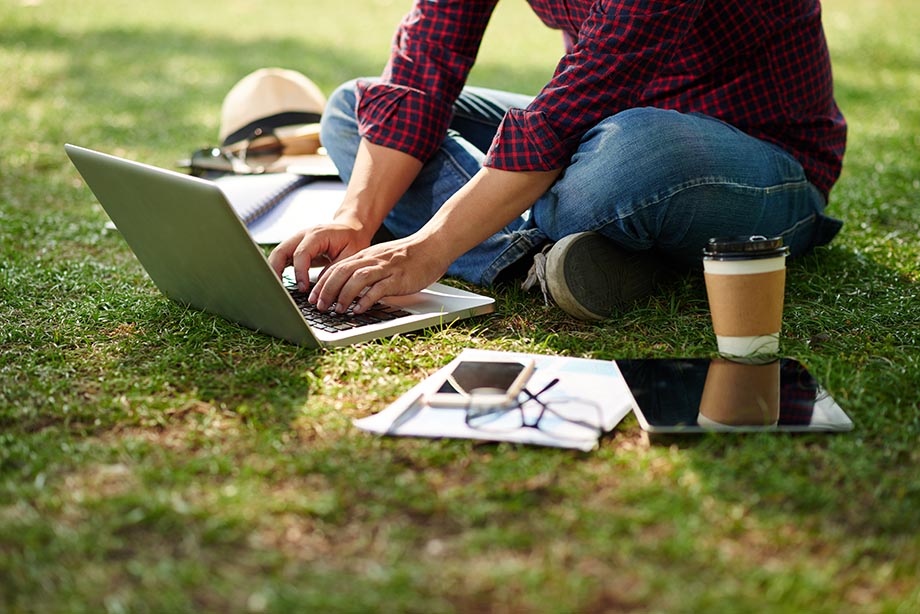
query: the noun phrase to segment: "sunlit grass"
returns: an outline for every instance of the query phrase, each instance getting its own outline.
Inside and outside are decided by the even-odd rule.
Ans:
[[[834,245],[789,266],[783,344],[816,372],[857,423],[853,433],[825,437],[761,436],[649,442],[631,416],[591,454],[457,441],[376,438],[356,430],[350,420],[374,413],[468,346],[599,358],[709,355],[714,345],[702,283],[690,276],[627,314],[599,325],[576,322],[512,287],[497,289],[498,314],[435,330],[329,351],[304,350],[171,303],[159,294],[118,235],[104,231],[105,217],[61,149],[68,140],[165,167],[216,138],[221,98],[239,78],[258,67],[274,65],[300,69],[329,93],[341,80],[379,73],[405,0],[155,3],[46,0],[6,2],[0,11],[0,350],[0,611],[395,611],[667,611],[890,612],[920,610],[919,566],[920,360],[918,330],[920,147],[920,9],[905,0],[824,2],[839,101],[850,122],[850,141],[843,177],[831,197],[830,212],[847,223]],[[562,49],[559,35],[541,28],[523,2],[502,2],[471,80],[480,85],[536,92]]]

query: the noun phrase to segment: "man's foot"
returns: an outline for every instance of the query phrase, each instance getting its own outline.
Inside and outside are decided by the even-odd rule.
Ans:
[[[629,252],[618,247],[610,240],[595,232],[583,232],[567,236],[556,243],[549,245],[534,257],[534,265],[521,287],[529,289],[539,283],[546,299],[551,298],[564,311],[577,318],[587,320],[603,320],[638,300],[649,296],[665,276],[667,270],[652,252]]]

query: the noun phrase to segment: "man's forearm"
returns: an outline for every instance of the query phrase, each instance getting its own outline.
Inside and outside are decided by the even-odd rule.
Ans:
[[[352,175],[349,181],[343,202],[335,216],[335,221],[349,225],[366,234],[368,241],[380,226],[388,213],[409,187],[422,168],[422,162],[411,156],[396,150],[379,146],[362,139],[358,151]]]
[[[528,209],[554,182],[562,170],[523,172],[512,172],[483,167],[469,182],[447,201],[439,211],[418,233],[420,239],[433,241],[443,249],[452,261],[500,230],[516,217]]]

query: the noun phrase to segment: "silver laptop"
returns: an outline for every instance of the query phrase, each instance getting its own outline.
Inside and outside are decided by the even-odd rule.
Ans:
[[[285,273],[288,284],[279,279],[220,189],[213,182],[123,159],[69,144],[65,146],[67,154],[160,291],[178,303],[206,311],[255,330],[308,347],[347,345],[415,330],[494,311],[494,299],[437,283],[414,295],[388,298],[363,318],[332,316],[331,322],[308,323],[329,314],[317,314],[294,289],[291,269]]]

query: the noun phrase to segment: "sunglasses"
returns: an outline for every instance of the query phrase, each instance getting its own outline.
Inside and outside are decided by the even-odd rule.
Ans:
[[[321,126],[317,123],[300,125],[280,126],[270,129],[256,128],[249,137],[225,146],[205,148],[194,152],[188,163],[190,173],[199,176],[215,173],[258,174],[282,171],[279,163],[283,157],[322,154],[319,132]]]
[[[285,147],[280,138],[272,132],[267,132],[257,128],[250,137],[230,146],[206,148],[193,152],[189,164],[189,173],[195,176],[201,176],[213,172],[243,174],[263,174],[285,154]]]

